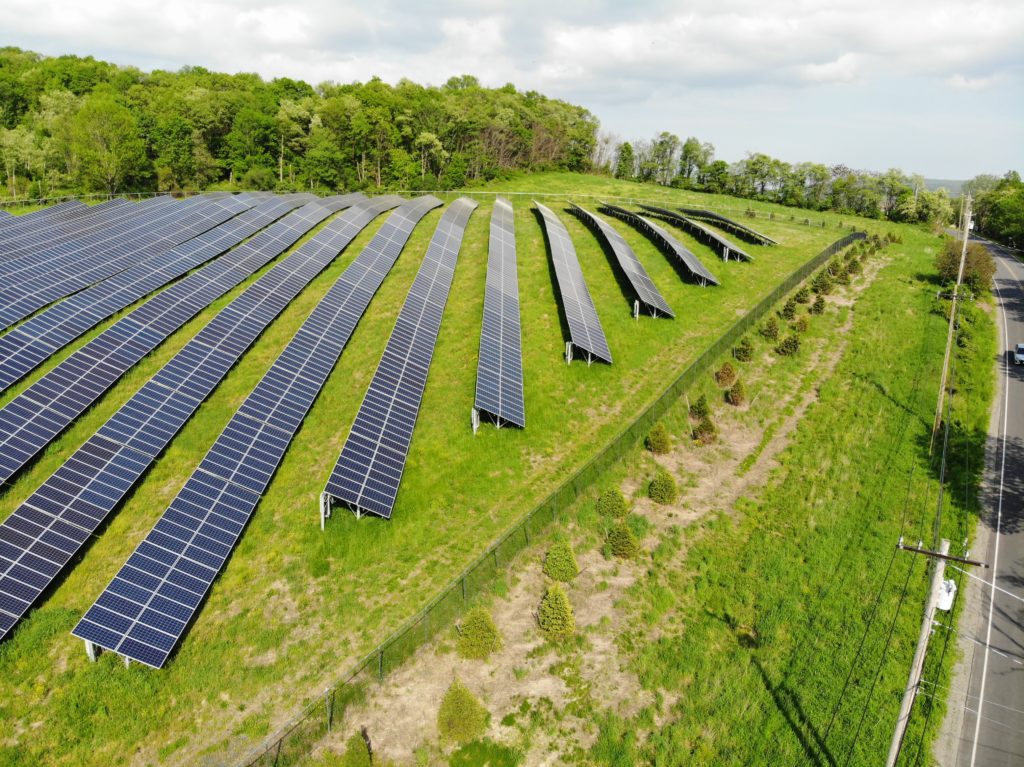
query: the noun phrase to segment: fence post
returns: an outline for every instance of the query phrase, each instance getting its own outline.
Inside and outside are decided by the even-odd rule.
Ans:
[[[380,682],[383,678],[383,660],[384,652],[383,648],[379,651],[378,658],[378,679]]]

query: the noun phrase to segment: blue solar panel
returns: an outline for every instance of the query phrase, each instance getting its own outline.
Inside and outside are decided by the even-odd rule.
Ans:
[[[687,233],[718,251],[724,260],[728,260],[730,255],[737,260],[751,261],[752,257],[728,239],[700,223],[672,210],[648,205],[639,206],[660,218],[684,229]]]
[[[696,282],[702,286],[720,284],[714,276],[693,253],[662,227],[650,220],[620,207],[603,203],[599,209],[603,212],[625,221],[646,234],[664,251],[674,257],[677,261]]]
[[[735,234],[753,244],[768,245],[778,245],[777,241],[759,232],[744,224],[712,211],[704,209],[688,208],[678,208],[689,218],[710,222]]]
[[[0,482],[7,480],[133,365],[200,310],[293,244],[303,235],[333,212],[365,197],[359,194],[309,204],[290,214],[229,253],[185,278],[133,311],[78,350],[0,410],[0,432]],[[257,283],[262,286],[279,278],[282,272],[275,268]],[[10,419],[7,415],[10,410],[28,411],[33,414],[27,419]],[[252,300],[252,295],[244,295],[246,303]]]
[[[520,316],[513,211],[511,204],[501,198],[496,198],[490,225],[489,251],[474,408],[491,416],[499,426],[510,423],[523,428],[525,424]]]
[[[293,437],[372,297],[395,261],[394,247],[405,224],[441,203],[433,197],[420,197],[396,211],[318,305],[233,418],[167,510],[73,632],[77,636],[151,666],[162,667],[236,543]],[[379,213],[396,204],[396,198],[382,198],[362,207],[360,219],[349,219],[352,237]],[[140,583],[137,576],[140,563],[144,563],[153,579]],[[172,552],[173,556],[152,564],[155,551]],[[154,633],[147,639],[138,636],[142,626]],[[177,577],[179,585],[166,588],[170,577]],[[198,547],[189,554],[188,542]]]
[[[178,430],[212,390],[240,353],[254,341],[275,315],[268,315],[261,321],[234,323],[214,347],[194,336],[172,360],[138,392],[17,511],[42,513],[90,532],[111,512],[118,500],[137,481]],[[262,294],[263,284],[272,274],[294,274],[305,267],[318,272],[333,259],[354,235],[346,214],[328,225],[243,292],[225,310],[232,310],[239,305],[252,307],[250,295]],[[26,561],[31,552],[23,550],[17,559],[0,564],[0,580]],[[279,291],[287,304],[309,280],[299,284],[281,284]],[[183,549],[190,561],[201,562],[206,555],[191,542]],[[100,460],[113,453],[102,469],[84,469],[89,466],[85,459]],[[20,612],[6,614],[17,622],[34,599]],[[128,639],[145,643],[138,632],[131,632]],[[49,567],[56,572],[65,564],[53,562]],[[45,578],[46,570],[34,567]],[[179,367],[184,359],[187,370]]]
[[[78,240],[109,226],[144,215],[155,206],[165,205],[169,200],[165,198],[153,198],[142,203],[132,204],[122,198],[111,200],[56,219],[41,221],[33,219],[31,215],[14,217],[0,235],[0,270],[5,268],[8,261],[58,246],[73,240]]]
[[[563,306],[570,333],[572,345],[586,354],[589,361],[596,359],[612,364],[611,353],[593,301],[588,289],[574,248],[564,224],[547,207],[535,202],[544,222]]]
[[[358,515],[369,513],[389,519],[392,513],[418,412],[466,224],[477,204],[461,197],[443,215],[397,320],[383,355],[354,421],[353,426],[325,488],[321,501],[322,515],[329,511],[328,503],[333,499],[352,509]]]
[[[664,315],[670,317],[675,316],[632,249],[616,229],[594,214],[572,203],[570,210],[593,229],[597,231],[612,250],[620,267],[634,290],[637,300],[642,304],[646,311],[654,316]]]

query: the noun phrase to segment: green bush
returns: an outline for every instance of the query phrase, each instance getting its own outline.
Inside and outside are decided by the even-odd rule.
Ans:
[[[478,606],[471,609],[466,613],[459,625],[459,635],[456,649],[459,655],[465,658],[485,660],[492,652],[500,651],[502,644],[502,639],[489,611],[483,607]]]
[[[796,309],[796,302],[793,298],[789,298],[785,303],[780,311],[780,316],[785,320],[790,321],[795,317]]]
[[[746,401],[745,390],[741,381],[737,380],[733,386],[726,392],[725,397],[727,402],[734,406],[740,406]]]
[[[820,296],[829,294],[833,288],[833,284],[832,279],[827,270],[822,270],[816,274],[812,281],[811,286],[813,291]]]
[[[613,526],[609,531],[607,538],[610,549],[614,556],[625,559],[634,559],[639,555],[641,550],[639,540],[629,525],[622,521]]]
[[[736,381],[736,372],[732,365],[728,362],[724,362],[717,372],[714,375],[715,379],[719,386],[724,387],[729,387]]]
[[[663,422],[657,422],[648,435],[645,442],[647,449],[656,454],[663,454],[668,453],[671,448],[671,443],[670,436]]]
[[[367,744],[361,733],[357,732],[351,735],[345,742],[345,750],[340,761],[340,767],[371,767],[372,763],[370,752]]]
[[[805,304],[809,303],[810,299],[810,293],[809,289],[805,285],[796,292],[794,296],[794,300],[798,303]]]
[[[462,682],[456,678],[446,692],[440,706],[437,717],[438,730],[441,741],[445,743],[457,742],[462,743],[474,740],[485,732],[489,719],[489,714],[483,705]]]
[[[674,479],[663,469],[659,469],[650,483],[648,489],[648,494],[651,499],[657,503],[664,505],[673,503],[677,497],[677,488]],[[707,420],[706,416],[702,421]]]
[[[691,418],[699,419],[706,416],[709,412],[709,408],[706,396],[707,395],[701,394],[699,398],[689,407],[689,414]]]
[[[575,631],[575,619],[572,606],[564,590],[560,584],[554,583],[548,586],[540,604],[538,612],[538,620],[540,628],[545,637],[552,641],[558,641],[572,635]]]
[[[626,500],[620,491],[616,488],[606,490],[599,498],[596,507],[597,512],[603,516],[612,517],[622,517],[628,512],[629,508]]]
[[[745,335],[733,349],[733,355],[736,360],[742,362],[747,362],[752,359],[754,350],[753,345]]]
[[[794,355],[799,351],[800,345],[799,335],[791,334],[782,340],[775,348],[775,352],[781,356],[790,356]]]
[[[700,420],[694,428],[692,434],[693,439],[700,445],[706,445],[714,443],[717,440],[718,432],[717,428],[708,415]]]
[[[807,315],[802,315],[796,319],[792,326],[795,333],[805,333],[809,328],[809,319]]]
[[[567,538],[559,536],[548,550],[544,560],[543,571],[548,577],[556,581],[569,582],[573,580],[579,572],[579,567],[570,542]]]
[[[778,339],[779,335],[779,324],[777,319],[773,316],[772,316],[762,324],[759,330],[760,333],[765,339],[774,341]]]
[[[815,315],[819,315],[823,313],[825,308],[825,299],[820,293],[808,310],[809,314]]]

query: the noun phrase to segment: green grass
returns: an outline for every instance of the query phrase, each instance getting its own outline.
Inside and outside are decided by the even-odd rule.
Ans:
[[[182,742],[166,759],[188,763],[205,751],[217,760],[250,747],[343,673],[354,661],[402,623],[514,521],[610,440],[718,335],[783,277],[840,235],[838,228],[818,229],[787,221],[758,221],[758,227],[783,242],[778,248],[749,247],[754,264],[721,263],[705,248],[679,234],[722,280],[721,288],[703,289],[682,283],[673,267],[647,240],[616,220],[611,222],[629,241],[678,316],[676,320],[642,318],[635,322],[601,247],[580,222],[558,210],[571,234],[615,357],[615,365],[563,364],[564,339],[541,230],[525,201],[515,201],[526,384],[527,430],[482,428],[474,438],[470,428],[491,204],[484,202],[469,222],[394,517],[390,524],[337,512],[322,534],[317,523],[317,497],[340,450],[441,211],[427,215],[367,312],[285,459],[236,551],[169,666],[158,672],[124,665],[109,653],[92,665],[69,631],[166,507],[242,400],[382,219],[369,229],[276,320],[190,421],[61,583],[0,649],[0,717],[9,727],[0,763],[107,764],[160,761],[160,750]],[[241,288],[181,330],[114,387],[0,497],[0,517],[9,513]],[[591,193],[596,183],[628,193],[637,185],[556,174],[521,181],[567,192]],[[688,201],[684,194],[646,187],[642,191]],[[8,394],[23,390],[45,367]]]

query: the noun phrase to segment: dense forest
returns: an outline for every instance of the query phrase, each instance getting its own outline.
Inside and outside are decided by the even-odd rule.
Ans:
[[[349,190],[462,188],[520,171],[562,170],[601,173],[626,179],[904,222],[951,222],[959,204],[942,190],[928,191],[923,178],[894,169],[881,173],[810,162],[790,163],[756,152],[733,164],[716,158],[713,143],[663,132],[649,140],[624,141],[599,131],[598,119],[585,108],[508,85],[486,89],[473,76],[454,77],[438,88],[403,80],[392,86],[376,78],[364,83],[312,85],[285,77],[266,81],[256,74],[221,74],[198,67],[149,72],[76,56],[47,57],[15,48],[0,48],[0,154],[5,176],[2,197],[22,199],[91,192],[170,191],[212,189]],[[1024,241],[1024,188],[1015,172],[1002,179],[981,175],[967,185],[976,198],[979,229],[1001,239]]]

